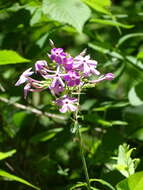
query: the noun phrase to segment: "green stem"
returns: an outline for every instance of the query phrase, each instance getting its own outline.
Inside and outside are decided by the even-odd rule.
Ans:
[[[87,183],[87,189],[90,190],[91,190],[90,184],[88,171],[86,162],[84,154],[83,145],[82,141],[82,137],[79,127],[78,123],[77,125],[78,125],[77,131],[78,129],[78,133],[80,144],[80,152],[83,165],[83,167],[86,179]]]
[[[90,182],[89,177],[87,166],[84,154],[83,145],[82,136],[81,134],[79,125],[78,120],[78,116],[79,108],[78,108],[75,113],[75,126],[77,130],[78,135],[80,144],[80,151],[82,162],[85,175],[87,184],[87,189],[90,190],[91,190]],[[80,101],[80,96],[81,90],[79,87],[78,96],[78,105]]]

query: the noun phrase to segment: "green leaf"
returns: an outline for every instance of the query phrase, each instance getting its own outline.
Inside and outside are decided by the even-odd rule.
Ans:
[[[77,31],[81,33],[84,25],[87,20],[89,19],[91,11],[90,10],[86,5],[79,0],[58,0],[43,0],[43,12],[47,15],[51,17],[52,19],[65,24],[68,24],[74,27]]]
[[[141,60],[136,59],[136,57],[131,56],[127,56],[125,57],[127,61],[131,64],[133,65],[131,66],[133,66],[140,70],[143,70],[143,65],[141,61]]]
[[[132,138],[133,138],[143,141],[143,128],[142,128],[140,129],[139,129],[130,136]]]
[[[6,152],[0,152],[0,160],[7,159],[5,158],[10,157],[17,152],[16,151],[14,148],[13,150]]]
[[[42,14],[42,9],[41,8],[37,8],[32,16],[32,17],[30,21],[30,25],[32,26],[39,22],[40,18],[41,20]]]
[[[134,25],[129,25],[118,22],[114,20],[106,20],[94,18],[90,19],[90,22],[100,23],[100,24],[113,26],[118,27],[116,26],[128,29],[130,29],[134,27]]]
[[[110,13],[109,8],[111,5],[111,1],[109,0],[101,0],[103,1],[99,0],[81,0],[84,2],[93,9],[99,12],[109,15],[111,15],[111,11]]]
[[[54,136],[55,138],[55,135],[63,130],[63,128],[56,128],[54,129],[53,129],[46,131],[34,136],[31,138],[31,142],[44,142],[53,138]]]
[[[109,183],[104,180],[100,179],[90,179],[90,183],[93,182],[99,182],[99,183],[108,187],[110,188],[108,189],[115,190],[115,188]]]
[[[94,99],[88,99],[90,100],[86,100],[81,106],[81,110],[89,110],[96,102],[96,100]]]
[[[128,98],[131,105],[136,106],[142,105],[143,103],[143,98],[142,87],[143,83],[142,82],[135,85],[135,86],[131,88],[128,94]]]
[[[115,166],[116,169],[119,170],[120,173],[126,177],[128,177],[133,174],[134,174],[135,170],[137,166],[136,161],[137,160],[139,161],[139,159],[133,159],[132,160],[131,155],[132,151],[136,148],[133,148],[129,149],[129,146],[126,144],[121,145],[119,146],[118,151],[117,164]]]
[[[89,43],[88,46],[93,49],[97,51],[98,52],[103,53],[101,54],[105,54],[118,59],[123,60],[124,60],[124,57],[120,54],[114,51],[110,51],[109,49],[104,48],[100,46],[94,45],[96,44]]]
[[[79,187],[81,187],[85,186],[86,188],[87,184],[82,182],[81,184],[81,182],[77,184],[72,186],[70,189],[70,190],[74,190],[78,188]]]
[[[143,59],[143,51],[140,51],[137,55],[137,59]]]
[[[1,176],[10,180],[19,182],[29,186],[35,189],[39,190],[41,189],[33,185],[27,181],[21,178],[11,174],[5,171],[0,169],[0,176]]]
[[[143,35],[143,33],[131,33],[133,34],[128,34],[120,38],[116,46],[117,47],[121,46],[125,41],[131,38],[138,37],[142,37]]]
[[[12,64],[23,63],[30,62],[30,60],[26,59],[21,56],[16,52],[11,50],[0,50],[0,65]]]
[[[143,171],[139,172],[138,172],[133,175],[132,175],[128,178],[124,180],[123,180],[117,184],[116,188],[118,189],[116,190],[142,190],[143,188]]]

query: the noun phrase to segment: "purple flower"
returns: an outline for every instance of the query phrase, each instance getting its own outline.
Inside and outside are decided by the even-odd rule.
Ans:
[[[44,60],[40,60],[35,63],[35,68],[36,72],[40,71],[41,70],[46,66],[47,66],[47,62]]]
[[[100,79],[89,81],[91,83],[98,83],[105,80],[111,80],[115,78],[114,74],[112,73],[108,73],[104,75],[99,78]]]
[[[15,86],[18,86],[24,83],[28,80],[28,77],[32,75],[34,72],[30,70],[33,68],[30,68],[28,69],[22,73],[19,79],[16,83]]]
[[[53,48],[51,51],[51,55],[49,55],[49,56],[51,60],[57,62],[59,64],[63,64],[66,62],[66,58],[67,54],[64,52],[62,48]]]
[[[54,88],[55,87],[57,83],[61,85],[63,88],[65,85],[62,79],[62,77],[63,77],[67,74],[64,74],[60,73],[60,66],[58,66],[57,69],[56,73],[52,75],[47,75],[46,78],[50,78],[53,79],[52,83],[51,84],[51,88]]]
[[[85,57],[80,54],[79,56],[75,57],[73,67],[75,69],[82,71],[85,76],[89,76],[90,74],[99,75],[100,73],[97,69],[96,71],[97,62],[95,60],[91,60],[89,55],[85,56]]]
[[[30,83],[27,83],[24,88],[24,98],[26,99],[28,92],[30,91],[31,85]]]
[[[72,70],[73,66],[73,59],[69,54],[63,64],[64,67],[66,71],[68,71]]]
[[[57,80],[54,87],[50,86],[49,88],[51,91],[53,95],[60,95],[58,94],[64,91],[64,88]]]
[[[67,85],[69,86],[73,86],[81,84],[80,83],[80,77],[78,73],[74,71],[69,71],[65,77],[64,75],[64,80],[67,81]]]
[[[76,98],[72,98],[67,96],[63,96],[63,97],[56,100],[56,104],[61,107],[59,110],[60,112],[64,113],[68,111],[73,112],[77,110],[77,104],[76,106],[77,102],[77,99]]]
[[[105,80],[111,80],[115,78],[115,77],[113,73],[108,73],[106,74],[105,75]]]

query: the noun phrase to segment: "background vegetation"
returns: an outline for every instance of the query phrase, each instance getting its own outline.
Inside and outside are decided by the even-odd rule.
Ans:
[[[47,54],[50,49],[49,39],[53,40],[57,47],[62,47],[75,56],[81,52],[85,47],[90,55],[99,62],[98,68],[103,72],[113,72],[116,77],[112,82],[104,82],[91,89],[86,89],[81,100],[81,112],[83,116],[80,120],[86,158],[93,189],[97,189],[104,190],[108,189],[127,190],[143,190],[143,156],[142,152],[143,148],[143,81],[143,29],[142,25],[143,21],[143,0],[135,0],[114,1],[106,0],[22,0],[1,0],[0,4],[0,121],[0,189],[5,190],[28,190],[39,187],[42,190],[52,190],[87,189],[84,187],[85,177],[82,168],[81,158],[79,153],[78,140],[75,136],[70,115],[60,115],[57,109],[52,104],[52,97],[48,90],[44,92],[30,94],[26,100],[23,99],[23,88],[14,86],[20,74],[29,67],[33,66],[36,60],[41,59],[47,59]]]

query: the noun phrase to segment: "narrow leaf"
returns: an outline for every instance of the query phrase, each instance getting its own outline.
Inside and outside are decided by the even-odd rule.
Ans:
[[[33,185],[27,181],[21,178],[11,174],[3,170],[0,170],[0,176],[5,177],[3,178],[8,178],[10,180],[19,182],[29,186],[35,189],[39,190],[41,189]]]
[[[13,150],[6,152],[0,152],[0,160],[7,159],[5,158],[10,157],[17,152],[16,151],[14,148]]]
[[[116,26],[128,29],[130,29],[134,27],[134,25],[129,25],[117,22],[118,21],[110,20],[106,20],[94,18],[89,20],[91,21],[90,22],[100,23],[100,24],[113,26],[118,27]]]

